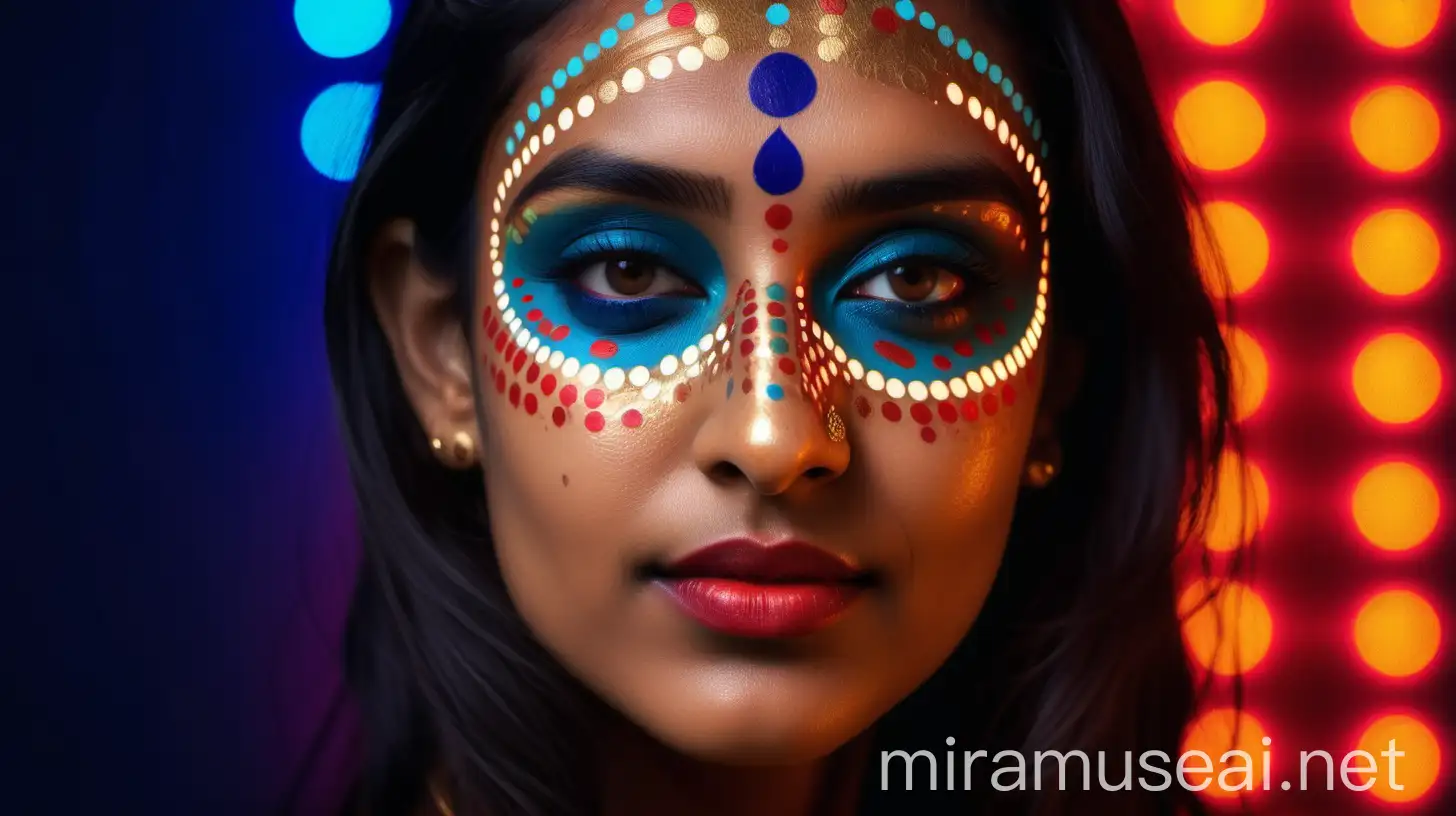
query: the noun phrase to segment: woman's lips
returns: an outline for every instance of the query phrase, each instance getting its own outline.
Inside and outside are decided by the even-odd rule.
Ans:
[[[657,577],[657,582],[685,613],[707,628],[728,635],[753,638],[780,638],[806,635],[832,624],[865,590],[867,574],[846,561],[823,550],[800,542],[787,542],[769,547],[751,540],[741,539],[713,544],[667,566]]]

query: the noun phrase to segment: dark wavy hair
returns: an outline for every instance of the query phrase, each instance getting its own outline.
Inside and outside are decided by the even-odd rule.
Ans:
[[[1205,290],[1187,216],[1196,210],[1185,172],[1171,152],[1130,32],[1116,0],[981,0],[1020,51],[1055,147],[1047,169],[1058,181],[1056,282],[1059,344],[1050,361],[1055,376],[1059,353],[1080,349],[1083,382],[1059,428],[1065,466],[1051,488],[1021,496],[1004,561],[981,617],[948,664],[876,726],[875,738],[890,746],[936,746],[954,734],[958,745],[991,749],[1175,753],[1202,690],[1185,655],[1176,605],[1175,562],[1186,557],[1212,571],[1200,537],[1221,452],[1235,441],[1230,404],[1230,360],[1220,334],[1221,308]],[[348,811],[373,816],[404,816],[428,807],[431,780],[446,780],[457,814],[570,816],[595,812],[586,694],[534,640],[507,595],[494,558],[481,474],[450,471],[436,462],[411,409],[371,302],[367,260],[378,231],[392,218],[413,221],[425,265],[453,281],[463,326],[474,312],[474,189],[488,134],[529,67],[532,43],[573,4],[567,0],[415,0],[403,20],[383,80],[377,118],[337,233],[326,285],[327,343],[365,547],[346,630],[346,680],[365,729],[364,761]],[[934,801],[963,813],[1139,814],[1203,812],[1194,795],[1176,785],[1167,792],[1032,791],[1000,795],[981,778],[970,792],[938,793]],[[904,809],[866,779],[862,810]]]

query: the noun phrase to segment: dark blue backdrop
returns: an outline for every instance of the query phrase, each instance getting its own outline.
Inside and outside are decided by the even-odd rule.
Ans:
[[[3,269],[21,291],[7,300],[5,327],[13,372],[4,381],[7,445],[3,619],[12,632],[5,638],[4,751],[0,813],[148,812],[152,814],[254,812],[283,785],[281,745],[302,748],[333,682],[338,620],[352,551],[320,329],[322,275],[327,239],[344,187],[315,173],[299,149],[299,122],[311,99],[328,83],[376,77],[382,49],[354,59],[330,60],[311,52],[292,25],[292,1],[90,0],[85,3],[6,2],[0,12],[0,58],[6,82],[0,161],[12,215],[3,218]],[[322,677],[305,688],[280,688],[281,677]],[[317,662],[317,671],[278,672],[297,661]]]

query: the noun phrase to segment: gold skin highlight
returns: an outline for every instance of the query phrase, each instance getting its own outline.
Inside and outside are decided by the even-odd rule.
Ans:
[[[630,2],[583,10],[534,48],[535,71],[487,147],[480,183],[477,324],[461,328],[442,307],[449,289],[416,264],[376,285],[376,302],[409,395],[429,436],[477,431],[496,557],[515,605],[538,639],[566,668],[654,744],[709,764],[805,766],[847,744],[934,673],[970,629],[997,573],[1031,448],[1052,445],[1057,400],[1042,400],[1047,349],[1048,201],[1038,128],[977,60],[1013,56],[988,24],[947,3],[930,26],[889,6],[805,2],[790,6],[786,21],[739,4]],[[806,541],[875,576],[874,584],[824,627],[792,638],[736,638],[701,626],[643,574],[644,565],[670,563],[718,540]],[[383,244],[409,246],[409,225],[392,225]],[[969,33],[975,48],[945,45],[941,29]],[[579,264],[566,257],[585,239],[591,250]],[[993,73],[1018,77],[1020,68],[1000,62]]]

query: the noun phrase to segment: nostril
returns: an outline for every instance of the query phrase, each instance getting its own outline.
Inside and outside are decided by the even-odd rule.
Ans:
[[[830,478],[834,475],[834,471],[828,467],[818,466],[814,466],[805,471],[804,477],[810,480],[815,481],[824,480]]]
[[[710,467],[707,474],[712,481],[721,484],[726,484],[741,480],[746,482],[747,476],[737,465],[727,461],[719,461]]]

